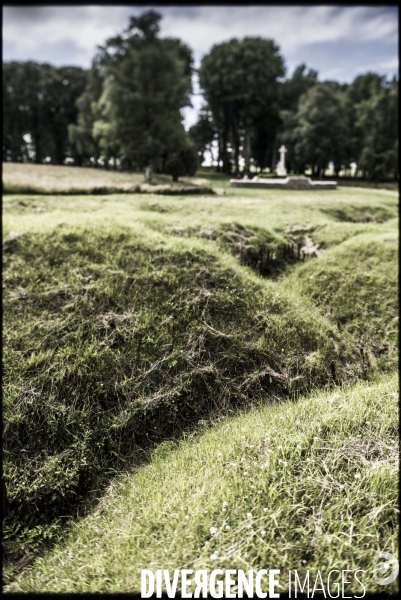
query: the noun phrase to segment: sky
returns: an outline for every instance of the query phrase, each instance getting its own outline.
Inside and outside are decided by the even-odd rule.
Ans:
[[[319,80],[333,79],[342,82],[351,82],[357,75],[372,71],[391,77],[398,74],[398,6],[284,6],[262,5],[204,6],[200,5],[182,6],[142,5],[15,6],[3,6],[3,61],[18,60],[31,60],[50,63],[56,66],[73,65],[89,68],[97,45],[126,29],[130,15],[137,15],[151,8],[163,15],[160,35],[178,37],[192,48],[196,67],[214,45],[236,37],[257,36],[273,39],[279,46],[287,68],[287,76],[291,75],[296,66],[303,63],[319,72]],[[194,77],[193,107],[184,110],[186,128],[194,123],[203,100]]]

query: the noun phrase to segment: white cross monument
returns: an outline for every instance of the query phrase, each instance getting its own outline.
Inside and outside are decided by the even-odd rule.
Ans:
[[[283,144],[279,149],[280,157],[280,161],[277,168],[277,174],[280,176],[285,176],[287,175],[287,171],[285,167],[285,154],[287,150]]]

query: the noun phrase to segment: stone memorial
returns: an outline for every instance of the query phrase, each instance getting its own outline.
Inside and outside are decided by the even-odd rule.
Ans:
[[[287,171],[285,167],[285,154],[287,150],[283,144],[279,149],[280,156],[280,160],[277,169],[277,174],[280,176],[285,176],[287,175]]]
[[[333,190],[337,188],[337,181],[312,181],[309,177],[295,176],[288,177],[284,178],[254,178],[251,180],[244,180],[230,179],[230,187],[254,188],[273,189],[283,189],[306,190]]]
[[[243,180],[230,179],[230,187],[281,189],[312,190],[332,190],[337,188],[337,181],[312,181],[309,177],[301,176],[287,176],[287,171],[285,165],[285,154],[287,150],[283,144],[279,149],[280,159],[277,169],[277,174],[283,178],[261,178],[254,176],[250,181],[246,175]]]

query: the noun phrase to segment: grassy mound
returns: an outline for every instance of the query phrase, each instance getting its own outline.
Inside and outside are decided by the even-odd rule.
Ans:
[[[296,259],[296,250],[294,255],[290,247],[291,241],[284,235],[274,230],[250,225],[246,226],[236,222],[222,222],[216,225],[207,227],[198,226],[186,228],[182,227],[171,227],[168,231],[173,234],[186,237],[195,236],[215,242],[220,249],[235,256],[241,265],[248,266],[263,276],[274,277],[283,272],[289,263],[293,264]]]
[[[154,453],[150,464],[129,477],[114,481],[96,511],[75,525],[70,536],[23,574],[7,591],[78,592],[139,592],[141,569],[228,569],[281,569],[279,592],[287,591],[289,569],[297,569],[302,583],[309,568],[312,588],[319,569],[325,583],[331,569],[366,570],[358,576],[369,593],[383,590],[373,579],[372,566],[376,551],[384,549],[397,555],[398,436],[397,417],[397,377],[382,377],[376,383],[314,394],[295,403],[274,403],[223,421],[208,431],[179,443],[163,443]],[[346,592],[361,596],[364,590],[348,572],[353,584],[346,587]],[[385,591],[396,593],[396,581]]]
[[[295,399],[311,390],[373,378],[395,366],[397,297],[396,267],[397,195],[388,191],[356,190],[314,193],[250,190],[244,198],[243,191],[234,189],[231,196],[157,196],[152,194],[9,196],[4,197],[4,357],[4,467],[10,510],[4,527],[6,555],[16,558],[38,548],[43,539],[54,539],[90,492],[99,498],[117,470],[139,465],[157,443],[192,434],[210,415],[225,415],[259,402],[269,404],[276,398]],[[321,257],[302,262],[270,254],[277,268],[265,273],[260,267],[264,253],[290,241],[301,241],[308,236],[325,251]],[[335,198],[337,209],[387,213],[387,222],[340,222],[326,210]]]
[[[357,206],[349,205],[349,206],[338,208],[332,208],[323,209],[324,212],[338,221],[343,222],[376,222],[381,223],[395,217],[394,210],[392,210],[387,206],[377,206],[372,212],[372,207],[368,206]]]
[[[375,369],[386,370],[395,370],[397,366],[398,308],[398,297],[395,292],[398,278],[396,267],[398,254],[398,236],[396,232],[358,234],[326,252],[321,259],[307,262],[289,276],[285,284],[290,289],[297,288],[301,294],[306,294],[331,322],[337,325],[339,332],[349,334],[354,340],[358,351],[365,365],[366,373]]]
[[[154,440],[169,436],[212,413],[247,404],[262,394],[295,393],[332,382],[334,370],[342,381],[361,375],[361,365],[348,338],[341,339],[333,326],[311,307],[306,308],[292,293],[279,293],[274,284],[267,285],[239,267],[230,256],[222,257],[204,242],[172,239],[141,228],[134,230],[59,228],[50,233],[20,236],[5,242],[4,347],[5,473],[12,517],[30,526],[66,514],[91,485],[95,476],[114,465],[124,456]]]

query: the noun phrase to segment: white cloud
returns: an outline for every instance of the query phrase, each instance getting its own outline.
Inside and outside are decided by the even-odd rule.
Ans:
[[[290,71],[302,62],[318,70],[321,80],[327,78],[350,81],[358,74],[369,70],[391,75],[398,70],[397,44],[398,38],[398,16],[396,7],[354,6],[346,7],[324,6],[121,6],[43,6],[39,7],[7,6],[3,7],[3,60],[37,60],[59,65],[72,64],[89,67],[97,46],[103,44],[106,39],[119,33],[128,25],[129,16],[152,8],[162,14],[161,35],[179,37],[193,49],[196,67],[213,45],[235,37],[258,36],[275,39]],[[184,109],[186,127],[193,123],[202,101],[201,96],[193,96],[193,108]],[[368,48],[368,55],[359,50],[363,44]],[[345,46],[351,49],[350,56],[346,56]]]
[[[28,22],[19,18],[17,10],[22,11],[24,7],[3,7],[3,49],[9,44],[14,48],[15,58],[21,60],[28,59],[37,60],[42,54],[43,45],[47,48],[64,44],[77,48],[78,52],[74,62],[84,67],[89,67],[97,46],[104,43],[105,39],[119,33],[123,27],[127,26],[129,15],[136,11],[129,7],[85,6],[72,7],[74,6],[49,7],[52,11],[52,17],[47,19],[32,19]],[[71,62],[71,58],[65,55],[63,65]],[[48,61],[53,63],[52,56],[48,56]]]
[[[272,38],[279,44],[284,55],[289,58],[298,53],[303,46],[317,43],[356,39],[360,42],[397,41],[398,23],[395,11],[384,11],[378,7],[288,6],[233,6],[169,7],[153,7],[164,15],[161,25],[163,35],[179,37],[193,48],[197,63],[212,45],[234,37],[257,36]],[[89,66],[96,46],[103,43],[106,38],[116,34],[127,25],[129,16],[146,10],[146,6],[77,6],[29,7],[30,20],[21,18],[28,7],[7,7],[3,8],[3,46],[11,45],[19,56],[35,57],[43,44],[47,45],[65,43],[73,45],[79,49],[79,56],[83,66]],[[40,18],[34,18],[35,10],[40,14]]]
[[[376,72],[380,74],[388,74],[389,77],[392,74],[396,74],[399,68],[399,63],[398,58],[388,60],[378,61],[372,66],[372,62],[360,63],[356,63],[347,69],[347,76],[344,76],[344,69],[340,67],[325,70],[325,79],[340,80],[342,82],[351,83],[357,76],[369,72]]]
[[[379,8],[361,7],[342,8],[326,6],[309,7],[247,6],[213,6],[196,8],[196,20],[186,10],[181,16],[176,13],[172,15],[166,14],[163,20],[163,33],[167,35],[178,35],[193,48],[198,61],[213,45],[234,37],[261,36],[274,39],[280,46],[285,56],[295,55],[303,46],[317,43],[347,40],[357,40],[361,42],[388,41],[397,41],[398,24],[394,14],[378,12]]]

